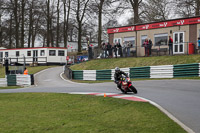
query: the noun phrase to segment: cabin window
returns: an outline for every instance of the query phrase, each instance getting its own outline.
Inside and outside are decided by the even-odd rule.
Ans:
[[[199,30],[199,38],[200,36],[200,28]]]
[[[5,52],[5,57],[8,57],[8,52]]]
[[[27,56],[31,56],[31,51],[27,51]]]
[[[49,56],[56,56],[56,50],[49,50]]]
[[[142,35],[141,38],[141,45],[142,47],[145,41],[146,38],[147,40],[148,36],[146,35]]]
[[[131,47],[135,46],[135,37],[124,37],[124,43],[130,45]]]
[[[41,50],[40,52],[40,56],[45,56],[45,50]]]
[[[167,45],[168,38],[168,34],[167,33],[165,34],[155,34],[154,37],[155,46]]]
[[[116,44],[117,43],[123,44],[122,43],[122,39],[120,38],[114,38],[113,42]]]
[[[65,56],[64,50],[59,50],[58,52],[58,56]]]
[[[16,51],[16,56],[17,58],[20,54],[20,52],[18,51]]]

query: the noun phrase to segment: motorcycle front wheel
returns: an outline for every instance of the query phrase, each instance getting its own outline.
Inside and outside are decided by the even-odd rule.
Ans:
[[[133,86],[131,84],[130,88],[136,95],[137,93],[137,89]]]

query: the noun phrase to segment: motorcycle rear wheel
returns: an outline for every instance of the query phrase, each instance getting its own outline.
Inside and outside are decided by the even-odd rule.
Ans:
[[[136,95],[137,93],[137,89],[133,86],[131,84],[130,88]]]

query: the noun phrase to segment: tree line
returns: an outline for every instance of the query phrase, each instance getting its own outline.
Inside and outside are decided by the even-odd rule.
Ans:
[[[78,41],[78,51],[81,52],[81,42],[89,38],[90,41],[98,42],[98,46],[100,47],[101,43],[106,40],[107,35],[106,33],[106,29],[111,26],[120,26],[118,19],[126,12],[132,13],[126,23],[127,25],[165,20],[175,17],[184,17],[199,16],[200,10],[200,0],[36,0],[0,0],[0,47],[13,48],[33,47],[37,46],[48,47],[61,47],[59,46],[67,47],[67,41]],[[38,41],[41,44],[37,44]]]

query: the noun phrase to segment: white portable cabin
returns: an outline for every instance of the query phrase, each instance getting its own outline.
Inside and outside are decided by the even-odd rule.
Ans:
[[[4,65],[4,62],[6,58],[11,62],[15,62],[29,64],[33,63],[42,64],[62,64],[66,63],[67,49],[68,48],[56,47],[36,47],[34,48],[26,48],[8,49],[0,49],[0,63],[1,61]]]

